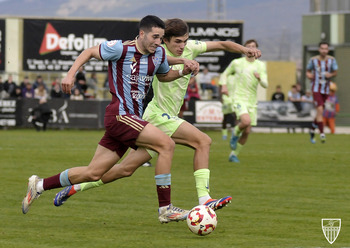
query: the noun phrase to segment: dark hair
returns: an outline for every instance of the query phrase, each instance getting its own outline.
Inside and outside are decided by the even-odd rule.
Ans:
[[[152,31],[150,30],[154,27],[157,27],[163,29],[165,29],[165,25],[163,21],[158,17],[153,15],[148,15],[143,18],[142,19],[139,24],[139,29],[144,31],[147,32]]]
[[[327,45],[329,48],[329,43],[326,41],[322,41],[319,43],[319,47],[321,47],[321,45]]]
[[[256,40],[254,39],[251,39],[247,40],[244,44],[245,47],[246,45],[251,43],[255,43],[256,47],[260,47],[259,46]]]
[[[165,21],[165,31],[164,38],[169,40],[172,37],[177,37],[187,35],[185,34],[189,33],[189,28],[186,22],[182,20],[177,18],[172,18],[174,19],[169,19]]]

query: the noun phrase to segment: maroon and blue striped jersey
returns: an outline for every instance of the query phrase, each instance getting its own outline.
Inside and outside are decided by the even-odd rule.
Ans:
[[[321,60],[319,56],[313,56],[309,61],[307,65],[307,70],[308,70],[312,71],[314,75],[314,79],[312,81],[311,90],[314,92],[318,92],[322,94],[329,94],[329,90],[330,80],[325,77],[326,72],[332,72],[338,70],[338,66],[336,61],[334,57],[330,56],[326,56],[325,60]]]
[[[102,60],[108,61],[108,80],[110,91],[112,95],[112,101],[106,108],[106,116],[126,115],[127,114],[136,115],[141,118],[143,113],[144,99],[152,83],[155,74],[166,74],[170,69],[164,48],[159,46],[154,53],[148,54],[144,54],[138,49],[136,40],[123,42],[120,40],[104,41],[99,47],[100,56]]]

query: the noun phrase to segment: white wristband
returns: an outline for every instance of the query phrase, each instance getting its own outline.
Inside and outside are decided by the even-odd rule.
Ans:
[[[183,74],[183,70],[182,69],[178,71],[180,77],[181,76],[182,78]]]

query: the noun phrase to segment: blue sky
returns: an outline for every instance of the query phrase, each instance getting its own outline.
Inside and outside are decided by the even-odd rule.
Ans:
[[[148,14],[154,14],[164,19],[177,17],[187,20],[204,20],[208,19],[207,0],[88,0],[64,0],[60,1],[50,0],[0,0],[0,16],[21,16],[53,17],[95,18],[138,19]],[[244,24],[243,39],[256,38],[260,43],[260,47],[266,60],[275,60],[281,58],[281,51],[285,58],[292,60],[300,60],[302,51],[301,42],[301,33],[302,15],[309,13],[309,0],[226,0],[226,19],[231,21],[234,20],[243,20]]]

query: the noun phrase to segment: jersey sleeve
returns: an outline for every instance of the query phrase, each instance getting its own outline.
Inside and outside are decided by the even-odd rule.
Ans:
[[[314,69],[313,66],[313,59],[311,58],[308,62],[306,69],[312,71]]]
[[[260,61],[259,70],[258,72],[260,76],[260,80],[259,83],[262,87],[266,88],[268,87],[268,83],[267,74],[266,65],[265,63]]]
[[[187,45],[186,43],[187,48],[191,50],[192,54],[192,58],[188,58],[190,59],[193,59],[199,55],[205,52],[206,52],[207,48],[206,42],[201,41],[197,40],[188,40]]]
[[[166,50],[162,47],[160,47],[162,52],[163,61],[160,65],[157,71],[156,70],[156,74],[165,74],[169,72],[170,68],[169,63],[168,65],[167,57],[165,51]]]
[[[100,44],[99,50],[101,59],[106,61],[111,60],[117,60],[121,57],[123,50],[123,45],[121,40],[113,40],[109,41],[106,41]]]
[[[332,71],[337,71],[338,69],[338,67],[337,62],[335,58],[333,58],[332,65]]]

